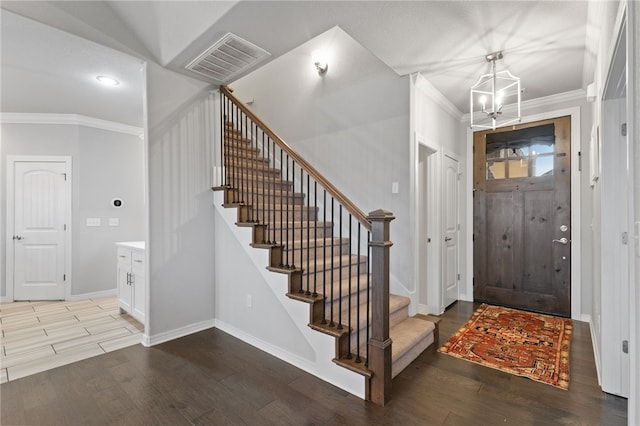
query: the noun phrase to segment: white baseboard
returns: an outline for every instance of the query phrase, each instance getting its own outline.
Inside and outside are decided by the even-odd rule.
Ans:
[[[9,296],[1,296],[0,299],[0,303],[9,303],[13,302],[13,299],[8,297]]]
[[[108,297],[117,296],[117,289],[115,288],[113,289],[88,293],[73,295],[70,296],[68,300],[73,301],[81,300],[94,299]]]
[[[581,314],[580,319],[581,322],[585,322],[589,324],[591,330],[591,315],[582,313],[584,314]]]
[[[418,307],[418,313],[423,314],[431,315],[435,315],[437,316],[441,315],[444,311],[443,311],[437,307],[429,305],[419,304]]]
[[[211,328],[216,326],[215,320],[212,319],[188,325],[172,330],[154,335],[143,334],[142,344],[147,347],[153,346],[191,334]]]
[[[601,387],[602,383],[601,380],[600,357],[599,346],[597,343],[591,316],[586,314],[582,314],[582,318],[586,318],[588,323],[592,342],[592,346],[597,373],[598,383]]]
[[[317,374],[315,366],[307,360],[273,345],[268,342],[255,337],[224,322],[216,319],[215,322],[215,327],[224,332],[243,341],[244,342],[265,352],[288,363],[309,373],[317,376]]]

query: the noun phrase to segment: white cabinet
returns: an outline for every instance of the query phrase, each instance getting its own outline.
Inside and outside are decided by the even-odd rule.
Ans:
[[[145,320],[146,306],[146,278],[144,242],[128,242],[126,243],[117,243],[117,288],[120,311],[128,313],[144,325]]]

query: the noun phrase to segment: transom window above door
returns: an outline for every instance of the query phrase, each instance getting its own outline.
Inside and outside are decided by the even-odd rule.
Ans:
[[[553,123],[539,126],[510,131],[487,134],[486,139],[486,180],[492,180],[549,176],[553,175],[554,163],[555,131]]]

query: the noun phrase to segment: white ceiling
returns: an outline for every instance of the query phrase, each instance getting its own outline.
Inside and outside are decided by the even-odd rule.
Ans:
[[[8,12],[4,11],[0,16],[1,28],[1,74],[0,79],[2,112],[79,114],[140,127],[143,125],[143,64],[140,60],[73,35]],[[110,87],[99,84],[95,78],[98,75],[117,76],[121,85]]]
[[[184,66],[229,31],[269,51],[272,60],[337,25],[359,42],[400,75],[420,72],[463,113],[468,111],[468,89],[488,67],[483,55],[503,49],[505,57],[498,67],[505,67],[522,79],[525,100],[584,88],[589,81],[584,77],[591,75],[597,43],[598,17],[592,13],[596,1],[507,1],[273,1],[231,2],[209,1],[124,1],[88,2],[78,12],[66,2],[46,2],[49,13],[38,12],[43,6],[29,2],[3,2],[3,8],[12,8],[24,15],[87,37],[115,45],[125,42],[142,56],[152,56],[158,63],[196,78],[200,76],[184,70]],[[74,59],[81,64],[97,54],[80,50],[64,57],[71,63]],[[89,7],[102,11],[91,28],[80,26],[78,19],[90,19]],[[57,60],[50,67],[49,72],[61,74],[70,71]],[[120,20],[109,29],[105,21],[105,10]],[[2,61],[5,66],[5,31],[3,27]],[[37,40],[31,40],[33,50],[38,46]],[[11,76],[18,79],[20,72]],[[110,37],[104,37],[111,30]]]

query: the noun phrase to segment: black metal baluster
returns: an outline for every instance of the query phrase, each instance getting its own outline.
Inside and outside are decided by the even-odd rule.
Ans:
[[[220,155],[219,162],[220,160],[220,181],[219,186],[226,186],[225,172],[224,174],[225,169],[224,165],[226,157],[224,150],[224,146],[226,122],[226,110],[224,101],[226,97],[221,91],[219,101],[222,118],[221,122]]]
[[[307,187],[306,196],[304,195],[304,191],[300,191],[303,193],[303,200],[302,204],[304,207],[304,198],[307,202],[307,239],[306,237],[307,245],[307,260],[306,264],[307,276],[307,284],[306,295],[311,295],[310,288],[310,254],[311,250],[310,231],[310,177],[307,173]]]
[[[342,260],[342,256],[339,252],[338,266],[339,265],[338,275],[339,279],[339,285],[338,289],[339,293],[338,310],[338,329],[343,329],[342,318]],[[342,204],[340,204],[339,209],[339,234],[338,241],[341,245],[342,235]],[[332,249],[335,244],[332,240]]]
[[[246,154],[246,149],[244,149],[244,140],[243,136],[245,130],[242,125],[242,122],[244,114],[241,110],[238,109],[239,113],[239,124],[238,122],[239,129],[238,142],[238,146],[241,151],[239,164],[236,167],[240,181],[240,201],[246,206],[245,190],[246,179],[243,173],[242,166],[244,162]],[[246,207],[245,208],[246,213]]]
[[[228,147],[229,155],[228,163],[230,169],[229,172],[229,177],[231,186],[233,189],[233,203],[237,203],[239,201],[238,186],[235,180],[235,172],[236,174],[235,166],[236,158],[238,154],[236,146],[235,135],[236,135],[234,131],[237,124],[236,117],[237,112],[234,104],[232,104],[229,98],[229,103],[231,120],[229,129],[228,142],[229,143]]]
[[[333,299],[334,291],[334,272],[333,268],[334,246],[332,242],[331,242],[330,253],[331,253],[330,268],[330,279],[331,285],[330,289],[331,295],[331,301],[330,312],[331,316],[329,325],[332,327],[335,326],[334,319],[334,297]],[[334,199],[332,196],[331,201],[331,220],[332,226],[334,223]],[[331,237],[331,241],[334,240]]]
[[[303,222],[305,214],[304,201],[300,205],[300,267],[307,270],[308,270],[308,261],[307,263],[307,267],[303,268],[304,252],[303,253],[304,235],[304,231]],[[303,193],[304,175],[303,176],[304,170],[300,166],[300,184],[299,182],[300,193]],[[308,272],[307,274],[307,288],[305,293],[308,295],[310,294],[309,289],[308,282]],[[293,195],[294,199],[294,209],[297,204],[295,201],[295,183],[294,184],[294,191]],[[307,240],[307,246],[308,244],[308,238]],[[301,290],[302,288],[302,282],[301,284]],[[295,181],[295,176],[293,180]]]
[[[357,237],[357,254],[358,258],[357,271],[357,291],[356,295],[357,303],[358,308],[356,314],[357,315],[356,322],[357,329],[356,334],[356,363],[361,363],[362,361],[360,354],[360,312],[359,308],[360,304],[361,278],[360,274],[361,274],[360,266],[361,264],[360,260],[361,250],[361,224],[362,223],[358,222]]]
[[[347,351],[347,359],[352,359],[351,348],[351,335],[353,331],[352,324],[352,310],[353,308],[351,302],[352,290],[351,292],[352,276],[351,242],[352,236],[352,216],[353,215],[349,214],[349,236],[348,251],[349,255],[348,274],[348,281],[349,285],[348,290],[348,325],[349,335]],[[359,311],[359,306],[356,306],[356,310]],[[340,241],[340,247],[342,247],[342,241]]]
[[[246,160],[244,166],[246,171],[247,181],[247,203],[249,206],[249,213],[248,222],[253,223],[254,221],[254,213],[255,207],[253,203],[253,190],[254,180],[251,174],[253,170],[249,165],[252,159],[253,147],[253,138],[251,134],[251,127],[249,123],[247,115],[245,113],[244,120],[244,127],[246,135],[245,137],[247,145],[247,151]]]
[[[295,216],[296,210],[293,196],[295,191],[295,160],[292,159],[291,178],[291,185],[290,189],[287,193],[288,197],[288,201],[287,212],[291,211],[292,242],[291,249],[291,268],[294,269],[295,267],[295,240],[296,242],[295,233]],[[300,231],[300,243],[302,246],[302,231]],[[302,282],[301,285],[302,288]]]
[[[313,287],[314,291],[313,292],[313,297],[318,297],[317,288],[317,240],[318,220],[319,220],[317,212],[318,211],[317,202],[317,183],[314,179],[314,212],[315,216],[314,239],[314,266]],[[308,189],[308,195],[310,194]]]
[[[289,257],[291,249],[290,236],[292,240],[295,235],[289,228],[289,193],[288,189],[289,175],[290,166],[289,168],[289,157],[286,153],[286,177],[284,181],[287,182],[286,187],[287,188],[286,195],[286,201],[284,206],[287,231],[286,234],[286,256],[285,267],[290,268]],[[285,185],[283,185],[284,190]]]
[[[282,180],[282,170],[280,167],[280,174],[273,173],[273,178],[270,189],[273,195],[273,206],[271,207],[272,211],[272,215],[274,223],[273,242],[275,245],[277,242],[277,233],[275,223],[277,219],[276,206],[278,203],[277,198],[276,184],[278,179]],[[276,151],[276,144],[274,140],[271,140],[272,145],[273,149],[273,166],[274,170],[277,170],[276,162],[277,158]],[[281,194],[279,198],[279,203],[282,203],[282,199]],[[282,239],[280,239],[280,244],[282,243]],[[280,163],[282,165],[282,157]]]
[[[257,163],[258,156],[257,151],[253,151],[253,150],[257,150],[258,144],[257,138],[254,132],[254,126],[253,122],[249,119],[251,132],[250,137],[250,145],[252,149],[250,152],[249,159],[246,166],[250,172],[252,169],[254,172],[254,178],[250,180],[251,190],[252,218],[252,222],[255,223],[259,222],[258,219],[257,187],[258,181],[258,171],[254,165]]]
[[[275,148],[274,142],[268,136],[267,141],[271,153],[268,163],[269,169],[273,168],[273,183],[271,180],[268,182],[267,189],[268,193],[266,198],[273,201],[268,203],[270,208],[275,208],[276,201],[275,198],[275,191],[270,190],[270,186],[271,188],[275,182],[275,178],[276,174],[275,171],[276,167]],[[267,210],[267,214],[268,220],[272,229],[271,239],[268,241],[272,244],[276,245],[276,222],[275,211]],[[271,194],[273,194],[273,199],[271,198]]]
[[[368,231],[367,238],[367,299],[366,306],[367,304],[366,315],[366,357],[365,366],[368,366],[369,360],[369,345],[368,345],[370,338],[370,316],[369,314],[371,306],[370,303],[370,290],[371,292],[370,283],[370,269],[371,249],[370,247],[371,233],[372,232]]]
[[[268,243],[268,236],[269,228],[268,219],[266,215],[266,211],[267,203],[266,205],[265,183],[267,180],[269,175],[267,174],[262,181],[262,222],[264,226],[263,233],[263,243]],[[266,159],[265,158],[265,152],[268,159],[268,147],[265,148],[265,136],[264,132],[261,132],[262,136],[262,160]],[[269,170],[265,161],[262,161],[262,166],[266,168],[266,172]]]
[[[323,294],[325,298],[325,303],[323,303],[323,317],[322,324],[327,324],[326,315],[326,302],[327,298],[326,285],[326,235],[324,234],[326,230],[326,218],[327,220],[326,211],[326,191],[327,190],[323,189],[323,235],[324,235],[322,247],[323,255],[323,259],[324,265],[322,275]]]
[[[283,245],[283,249],[282,249],[284,252],[284,245],[283,230],[284,226],[283,221],[283,207],[282,192],[280,192],[280,244]],[[281,148],[280,151],[280,171],[281,181],[283,177],[283,175],[282,177],[283,167],[283,152]],[[280,266],[282,267],[284,266],[283,261],[283,256],[281,256],[281,261]],[[275,214],[275,210],[274,208],[274,212]]]

